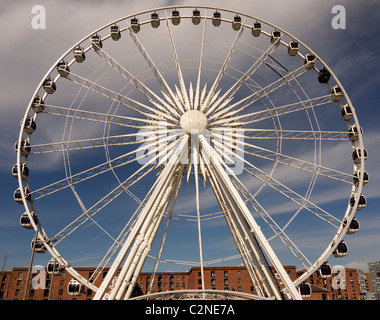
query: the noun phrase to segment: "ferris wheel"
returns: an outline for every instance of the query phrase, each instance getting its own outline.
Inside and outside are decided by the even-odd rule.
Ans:
[[[37,253],[49,252],[52,257],[47,270],[66,270],[73,278],[68,287],[70,295],[80,294],[85,286],[95,292],[94,299],[130,299],[140,273],[148,267],[154,275],[165,264],[197,266],[201,269],[200,288],[191,293],[201,296],[212,289],[205,279],[204,268],[236,259],[246,267],[254,288],[250,295],[228,290],[218,295],[257,299],[301,299],[311,294],[305,280],[318,269],[322,278],[331,276],[330,256],[342,257],[348,254],[347,236],[360,230],[355,214],[367,205],[362,189],[369,179],[363,167],[367,156],[355,109],[341,83],[321,58],[304,43],[281,28],[259,18],[230,10],[204,6],[176,6],[144,11],[114,21],[96,30],[74,45],[56,61],[40,82],[25,112],[16,144],[17,162],[11,171],[19,182],[13,198],[25,207],[20,222],[23,227],[37,231],[31,247]],[[80,274],[74,264],[80,257],[92,257],[97,269],[89,278]],[[284,269],[285,264],[296,265],[302,270],[295,280]],[[151,284],[145,298],[160,298],[173,292],[155,292]]]

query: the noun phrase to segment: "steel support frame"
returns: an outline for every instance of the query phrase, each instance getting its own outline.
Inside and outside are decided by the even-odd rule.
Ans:
[[[272,264],[280,279],[285,287],[282,291],[285,297],[276,297],[278,298],[282,298],[298,300],[302,300],[300,294],[288,275],[286,271],[257,223],[250,212],[230,178],[226,172],[226,168],[222,166],[223,161],[217,153],[208,142],[204,136],[200,135],[199,138],[202,149],[202,153],[210,165],[210,169],[214,171],[220,186],[222,186],[223,192],[227,197],[227,199],[233,200],[234,204],[231,208],[237,219],[243,218],[250,228],[250,232]],[[266,279],[270,284],[271,288],[280,287],[276,280],[272,275]],[[260,259],[260,257],[256,256],[257,260],[260,261],[260,266],[262,270],[268,270],[269,266],[265,259]]]
[[[93,300],[110,299],[121,299],[123,295],[127,285],[131,284],[133,277],[137,277],[147,256],[150,250],[150,246],[161,222],[174,190],[176,172],[181,164],[180,163],[183,158],[184,152],[188,152],[188,137],[184,136],[178,148],[170,158],[159,176],[153,191],[138,217],[135,224],[111,266],[107,274],[95,295]],[[116,281],[115,286],[111,292],[106,293],[110,286],[124,260],[124,264]],[[128,291],[126,297],[132,292]],[[132,263],[134,267],[130,267]]]

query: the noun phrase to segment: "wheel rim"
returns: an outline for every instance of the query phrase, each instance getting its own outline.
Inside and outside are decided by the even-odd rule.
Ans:
[[[316,113],[327,105],[339,105],[341,110],[348,106],[352,112],[352,119],[340,121],[350,129],[353,125],[360,128],[353,106],[340,82],[319,56],[299,40],[277,26],[246,14],[208,7],[200,7],[200,21],[192,17],[193,6],[176,7],[180,14],[179,25],[172,15],[173,6],[146,11],[119,19],[95,31],[67,51],[48,72],[37,88],[22,122],[17,148],[17,167],[26,164],[31,171],[38,155],[52,158],[50,150],[62,155],[66,178],[34,188],[32,182],[18,170],[21,198],[34,229],[39,231],[39,238],[56,260],[76,278],[95,292],[99,289],[73,269],[56,245],[70,234],[71,228],[81,223],[74,220],[59,232],[46,231],[40,223],[44,216],[37,204],[40,199],[52,197],[55,192],[70,188],[82,210],[83,221],[90,221],[111,238],[116,239],[101,224],[87,214],[102,212],[104,203],[115,203],[112,192],[89,207],[78,191],[82,184],[109,171],[117,181],[116,194],[127,193],[137,204],[140,198],[131,191],[133,186],[155,172],[147,167],[148,159],[168,161],[170,154],[162,153],[161,157],[151,158],[142,157],[137,161],[146,172],[138,171],[126,189],[118,170],[130,163],[136,163],[135,150],[143,141],[151,152],[159,153],[160,147],[174,144],[159,136],[183,137],[179,121],[182,115],[190,110],[198,110],[207,117],[208,133],[214,138],[212,149],[224,148],[218,140],[222,135],[226,147],[232,149],[231,155],[240,166],[236,165],[235,186],[239,187],[239,174],[256,178],[260,185],[250,188],[248,182],[240,184],[242,202],[252,205],[249,210],[262,218],[260,226],[268,232],[264,237],[272,243],[279,240],[288,247],[306,271],[293,283],[296,287],[323,264],[343,239],[359,205],[359,200],[346,204],[346,212],[338,217],[320,208],[311,198],[317,179],[325,178],[348,185],[350,195],[362,195],[364,168],[364,156],[353,164],[353,172],[360,174],[356,186],[352,182],[353,174],[322,164],[322,143],[343,140],[355,150],[364,150],[362,132],[357,129],[354,140],[347,138],[347,131],[323,130]],[[298,249],[288,232],[305,210],[334,227],[325,249],[310,262],[303,250]],[[269,188],[298,206],[278,224],[274,215],[266,211],[258,199]],[[276,178],[278,166],[286,166],[311,175],[310,181],[303,183],[303,193],[299,193]],[[78,165],[76,151],[89,150],[104,147],[106,158],[100,165],[79,169],[79,174],[72,170]],[[199,196],[199,178],[218,182],[222,177],[213,175],[212,170],[203,164],[190,166],[193,171],[182,172],[186,178],[191,177]],[[64,119],[64,124],[53,128],[63,134],[49,142],[39,135],[42,116]],[[307,75],[323,67],[327,69],[332,77],[320,94],[312,92]],[[201,231],[201,223],[211,217],[227,215],[215,213],[201,215],[198,195],[198,214],[177,216],[178,219],[197,221],[199,240],[200,264],[204,266]],[[108,54],[107,44],[115,40],[109,31],[111,26],[122,24],[121,37],[115,43],[128,37],[128,48]],[[294,139],[302,149],[309,143],[311,160],[304,160],[288,154],[284,149]],[[302,110],[310,129],[287,129],[288,115],[296,118]],[[156,29],[165,31],[155,36],[141,36],[147,28],[153,28],[151,13],[158,13],[161,25]],[[70,102],[58,92],[64,80],[71,80],[70,85],[77,86]],[[106,113],[97,106],[90,110],[83,107],[95,97],[109,102]],[[90,126],[88,137],[78,136],[81,120],[92,123],[95,134],[103,133],[93,138]],[[112,90],[104,86],[111,72],[124,81]],[[66,61],[71,69],[68,79],[55,68],[60,61]],[[45,110],[40,113],[33,110],[33,103],[37,95],[45,100]],[[82,46],[87,57],[81,64],[73,56],[73,50]],[[146,64],[144,70],[132,64],[122,68],[122,63],[130,57]],[[207,134],[200,134],[201,146],[200,157],[206,157]],[[298,51],[285,57],[284,52],[291,42],[299,43]],[[211,24],[214,11],[222,13],[221,24],[218,28]],[[286,93],[285,88],[297,98],[295,102],[278,102]],[[32,117],[39,125],[36,131],[23,129]],[[31,154],[22,154],[22,142],[27,139],[31,145]],[[148,132],[138,145],[136,130],[148,128]],[[99,65],[91,63],[88,69],[81,70],[86,76],[80,75],[79,68],[96,57]],[[248,113],[255,100],[265,105],[261,110]],[[171,58],[159,55],[163,38]],[[260,36],[254,35],[253,25],[259,21],[262,25]],[[97,34],[104,45],[94,45],[88,40]],[[197,42],[196,58],[187,55],[190,47]],[[316,58],[312,68],[305,67],[303,59]],[[230,30],[229,35],[214,33],[219,28],[225,30],[227,25]],[[342,97],[330,94],[335,87],[341,88]],[[28,201],[23,186],[30,189],[33,201]],[[158,139],[164,139],[163,143],[153,147],[157,134],[155,130],[159,130]],[[249,70],[238,62],[250,58]],[[248,43],[247,33],[252,33],[251,39],[261,41],[256,44]],[[115,155],[114,150],[119,146],[128,150]],[[189,156],[197,160],[199,150],[195,149]],[[32,218],[33,211],[42,219],[36,223]],[[280,32],[282,38],[278,41],[272,31]],[[56,88],[45,82],[48,78],[56,84]],[[260,48],[263,38],[267,39],[265,48]],[[266,161],[272,164],[267,167],[259,166]],[[212,52],[210,44],[221,50]],[[228,158],[225,153],[217,152],[221,156],[225,156],[224,164]],[[191,125],[184,130],[199,128]],[[122,109],[125,105],[129,108],[127,113]],[[287,288],[284,292],[289,294],[292,288]],[[52,99],[57,99],[55,104],[48,102]],[[136,17],[140,25],[133,24]],[[185,42],[180,38],[189,35]],[[179,174],[179,169],[171,173]],[[125,131],[115,130],[123,127]]]

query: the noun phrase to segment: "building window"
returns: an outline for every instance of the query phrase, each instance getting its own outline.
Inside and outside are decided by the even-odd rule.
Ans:
[[[224,285],[228,285],[228,279],[224,279]]]
[[[20,292],[20,289],[16,289],[15,292],[15,296],[19,296]]]
[[[239,271],[237,271],[237,276],[240,276],[241,274],[241,272]]]
[[[211,271],[211,277],[215,277],[215,271]]]
[[[211,279],[211,285],[214,286],[216,285],[216,283],[215,279]]]
[[[17,286],[21,286],[21,280],[17,280],[16,285]]]
[[[224,271],[224,277],[228,277],[228,271]]]
[[[237,281],[238,284],[241,284],[241,278],[238,278]]]

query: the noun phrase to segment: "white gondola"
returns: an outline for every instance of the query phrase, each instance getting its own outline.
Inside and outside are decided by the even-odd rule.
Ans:
[[[351,126],[348,131],[348,136],[351,141],[355,141],[359,140],[359,131],[356,125],[355,124]],[[363,134],[363,131],[361,127],[360,129],[360,133]]]
[[[341,116],[343,120],[348,121],[352,119],[353,118],[353,114],[351,109],[349,105],[348,107],[348,104],[345,104],[341,109]]]
[[[362,193],[359,197],[356,193],[352,195],[350,199],[350,206],[353,207],[354,207],[355,203],[358,202],[357,206],[357,210],[361,210],[365,208],[367,204],[367,201],[364,195]]]
[[[273,31],[271,35],[271,43],[275,45],[276,46],[277,46],[281,43],[280,42],[282,36],[280,32],[278,31]]]
[[[30,154],[31,149],[28,138],[27,140],[23,139],[21,140],[21,144],[20,151],[22,156],[26,156]],[[18,150],[18,141],[15,142],[14,148],[17,153]]]
[[[41,97],[37,96],[36,96],[33,101],[31,106],[34,112],[39,113],[43,112],[45,108],[44,105],[44,101]]]
[[[62,60],[62,61],[58,63],[57,68],[58,73],[63,77],[68,77],[70,73],[70,69],[68,63]]]
[[[31,247],[33,251],[33,245],[34,247],[34,251],[37,253],[44,253],[48,250],[47,249],[44,244],[40,239],[37,239],[35,245],[34,244],[34,238],[31,243]]]
[[[332,99],[333,101],[338,102],[342,99],[343,95],[343,93],[340,87],[336,86],[335,86],[331,89]]]
[[[33,225],[30,219],[28,214],[26,212],[22,214],[20,218],[20,224],[23,228],[28,229],[33,229]],[[32,218],[35,224],[37,225],[38,223],[38,219],[37,215],[33,212],[32,213]]]
[[[200,11],[196,9],[196,10],[193,11],[192,20],[192,21],[194,25],[198,25],[199,24],[201,20],[201,16]]]
[[[172,23],[175,25],[179,25],[180,23],[180,15],[179,11],[175,10],[173,11],[172,12]]]
[[[212,24],[216,27],[220,26],[221,22],[221,13],[217,11],[213,13]]]
[[[29,170],[26,164],[25,163],[21,163],[20,166],[21,176],[22,180],[24,180],[28,177],[29,173]],[[12,168],[12,175],[16,178],[18,178],[18,166],[16,163]]]
[[[295,56],[298,52],[299,46],[298,42],[294,41],[290,41],[288,45],[288,54],[291,56]]]
[[[20,188],[17,188],[14,193],[14,199],[17,203],[22,204],[23,204],[23,202],[21,190]],[[25,196],[26,201],[30,201],[31,199],[31,195],[29,189],[27,187],[23,187],[23,189]]]
[[[51,77],[47,77],[43,84],[43,87],[46,93],[51,94],[53,94],[56,90],[56,85],[54,81]]]
[[[159,15],[155,12],[151,14],[151,26],[154,28],[158,28],[160,25]]]
[[[91,41],[93,49],[96,51],[100,50],[103,47],[102,42],[102,41],[99,35],[96,34],[91,37]]]
[[[356,218],[352,218],[354,219],[352,220],[346,233],[349,234],[353,234],[357,233],[360,229],[360,225],[358,220]]]
[[[232,25],[233,30],[238,31],[239,31],[242,25],[242,24],[241,20],[242,21],[240,16],[236,15],[233,20]]]
[[[111,25],[110,32],[112,40],[117,41],[121,38],[121,36],[120,27],[116,25],[113,25],[112,27]]]
[[[81,295],[82,291],[82,285],[79,281],[75,279],[71,279],[68,285],[67,290],[69,295],[73,296],[77,296]]]
[[[332,273],[331,265],[326,262],[320,266],[319,273],[320,277],[324,279],[331,277]]]
[[[321,83],[328,83],[328,82],[330,79],[331,75],[329,71],[325,68],[321,68],[323,69],[319,70],[318,75],[318,82]]]
[[[353,178],[353,184],[358,187],[359,185],[360,177],[360,173],[359,171],[355,171]],[[369,181],[369,176],[367,172],[365,171],[364,170],[363,177],[363,186],[366,185]]]
[[[342,240],[338,245],[336,248],[333,252],[334,257],[338,258],[341,257],[347,256],[348,252],[348,247],[346,243]]]
[[[361,148],[360,147],[356,147],[353,152],[352,157],[355,164],[357,164],[361,162],[361,161],[363,157],[365,161],[368,157],[368,153],[366,149],[364,147],[363,156],[361,150]]]
[[[60,265],[58,261],[53,258],[48,262],[47,267],[47,272],[48,274],[52,274],[56,275],[60,273],[64,268]]]
[[[252,27],[252,35],[255,37],[259,37],[261,33],[261,27],[262,29],[261,23],[257,22],[255,22]]]
[[[310,298],[312,293],[311,286],[307,283],[301,283],[298,288],[300,294],[303,299]]]
[[[138,19],[135,17],[131,19],[131,28],[134,33],[138,33],[140,30],[140,25]]]
[[[315,55],[311,54],[307,54],[304,59],[304,65],[307,70],[314,68],[314,65],[316,61],[316,59]]]
[[[24,128],[24,132],[28,134],[32,134],[36,129],[37,127],[36,123],[34,119],[30,117],[28,117],[25,121]]]
[[[78,47],[73,50],[74,57],[77,62],[80,63],[84,62],[86,58],[85,53],[83,48],[79,47]]]

